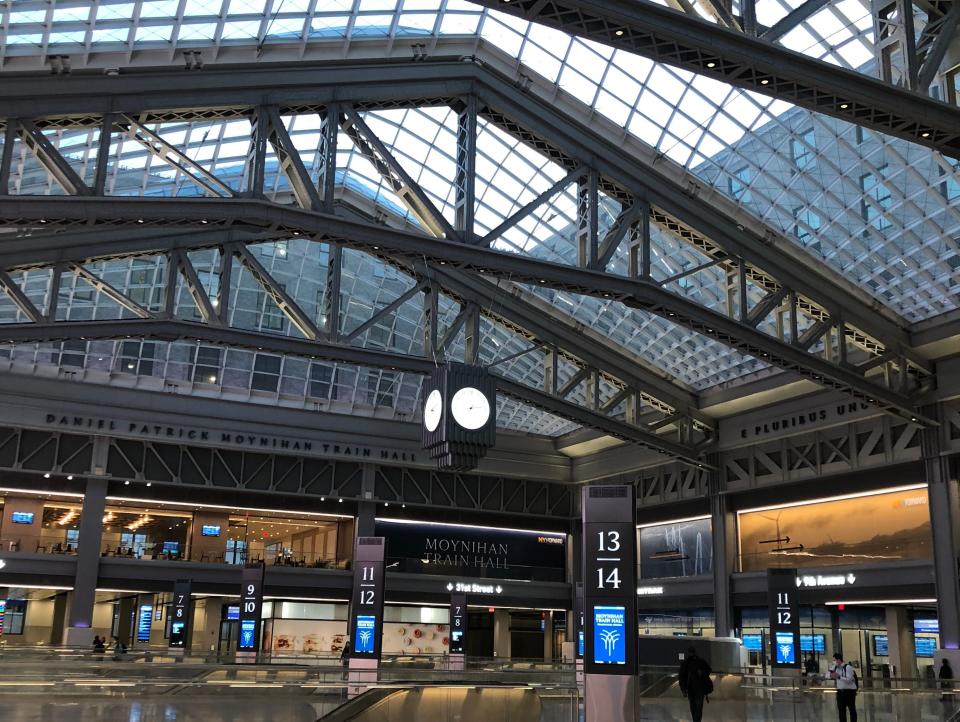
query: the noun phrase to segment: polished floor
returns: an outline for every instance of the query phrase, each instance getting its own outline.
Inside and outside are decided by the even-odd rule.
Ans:
[[[261,698],[227,699],[221,696],[205,698],[193,695],[179,699],[96,698],[58,699],[54,700],[34,697],[0,695],[0,719],[4,722],[314,722],[331,708],[331,704],[267,695]],[[801,701],[774,703],[755,701],[749,703],[715,702],[706,706],[704,722],[834,722],[838,716],[830,695],[810,695]],[[858,700],[859,722],[944,722],[957,707],[952,703],[943,703],[934,695],[863,696]],[[640,720],[644,722],[684,722],[691,719],[682,700],[642,705]],[[544,722],[562,722],[568,716],[547,713]]]

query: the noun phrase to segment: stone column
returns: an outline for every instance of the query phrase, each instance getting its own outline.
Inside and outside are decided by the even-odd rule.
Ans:
[[[960,488],[949,457],[943,454],[943,436],[950,425],[943,423],[938,427],[932,427],[921,430],[921,449],[928,488],[934,555],[939,625],[940,629],[940,647],[950,649],[960,649],[960,568],[960,492]],[[926,416],[942,421],[942,409],[939,405],[926,407],[922,410]]]
[[[64,645],[91,647],[94,635],[92,624],[100,556],[101,552],[102,524],[106,500],[107,480],[98,478],[90,478],[87,482],[80,522],[79,541],[74,588],[68,616],[68,623],[64,638]]]
[[[892,669],[890,674],[894,677],[911,678],[916,676],[916,662],[912,622],[906,608],[897,606],[887,606],[886,611],[886,626],[888,638],[889,658]]]

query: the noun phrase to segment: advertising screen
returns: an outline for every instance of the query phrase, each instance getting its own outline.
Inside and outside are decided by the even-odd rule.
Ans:
[[[622,665],[626,664],[626,614],[625,607],[619,606],[595,606],[593,610],[594,626],[594,664],[607,664]]]
[[[756,652],[762,652],[762,635],[756,634],[747,634],[742,637],[743,646],[749,651]]]
[[[14,511],[11,515],[11,522],[19,524],[32,524],[34,519],[34,512],[20,512]]]
[[[785,665],[791,665],[796,663],[796,652],[793,633],[788,632],[776,632],[776,659],[778,664]]]
[[[240,609],[239,605],[231,605],[227,607],[226,620],[230,621],[234,621],[239,620],[240,616]]]
[[[203,525],[201,528],[201,535],[207,537],[219,537],[221,533],[221,527],[218,525]]]
[[[915,637],[915,652],[917,657],[932,658],[937,647],[937,639],[934,637]]]
[[[257,624],[255,619],[245,619],[241,621],[241,626],[239,635],[238,648],[244,650],[256,649],[257,642],[256,635]]]
[[[578,656],[582,658],[584,654],[584,650],[585,640],[584,633],[581,628],[579,632],[578,647]]]
[[[375,648],[376,617],[371,615],[358,615],[356,618],[354,640],[353,651],[360,654],[375,654]]]
[[[875,635],[872,637],[873,651],[873,655],[879,657],[889,656],[889,641],[887,635]]]
[[[148,643],[150,640],[151,626],[153,618],[153,605],[140,605],[137,624],[137,641],[143,643]]]

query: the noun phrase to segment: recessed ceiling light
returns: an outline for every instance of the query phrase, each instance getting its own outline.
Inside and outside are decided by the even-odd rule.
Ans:
[[[707,63],[707,68],[714,68],[716,65],[716,63],[711,61]]]
[[[51,474],[49,473],[45,473],[44,476],[44,478],[49,479],[51,476]]]

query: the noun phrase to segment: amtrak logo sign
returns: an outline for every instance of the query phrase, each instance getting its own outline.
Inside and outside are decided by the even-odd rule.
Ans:
[[[504,590],[501,585],[484,585],[471,582],[450,582],[445,586],[448,592],[496,595],[502,594]]]

